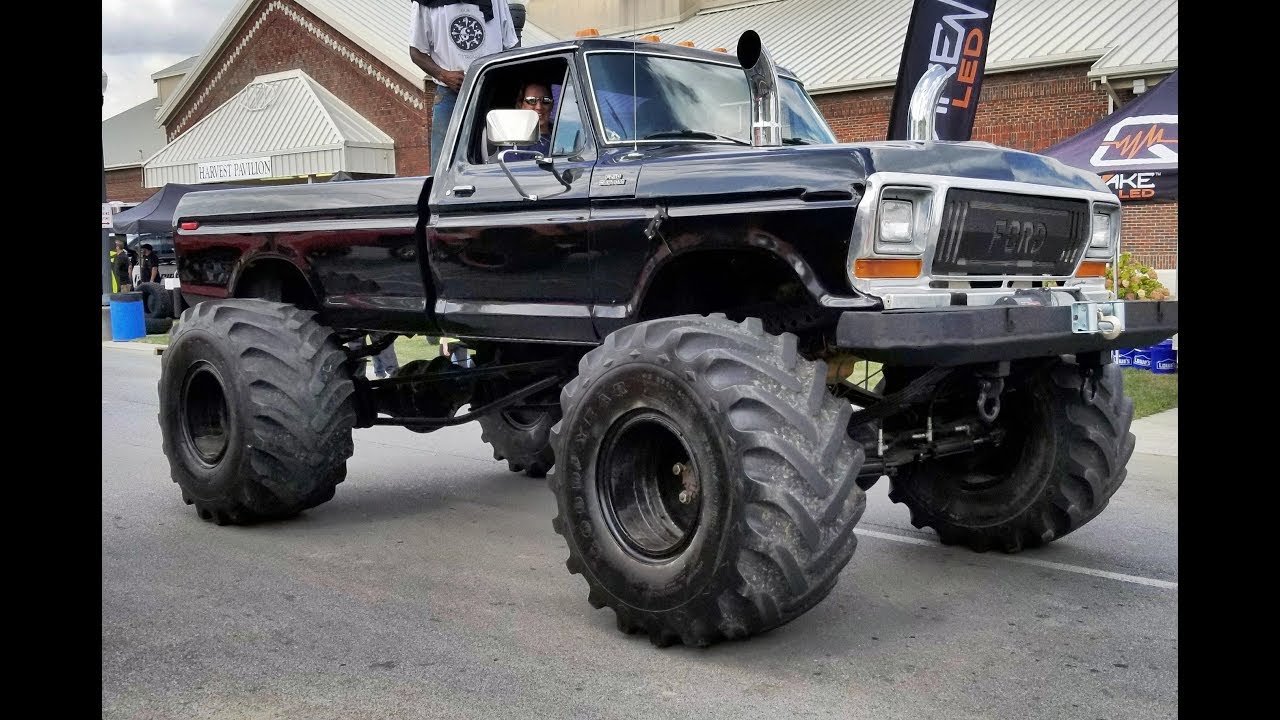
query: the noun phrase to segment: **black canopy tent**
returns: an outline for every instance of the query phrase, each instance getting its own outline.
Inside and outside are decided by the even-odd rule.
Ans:
[[[150,233],[167,234],[173,231],[174,212],[179,199],[189,192],[204,190],[246,187],[242,185],[218,184],[189,184],[168,183],[149,198],[135,207],[114,216],[112,232],[119,234],[139,234]]]

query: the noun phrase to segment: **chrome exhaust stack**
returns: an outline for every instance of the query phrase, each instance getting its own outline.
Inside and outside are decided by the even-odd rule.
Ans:
[[[937,140],[935,123],[936,111],[939,99],[946,88],[948,79],[957,71],[954,67],[947,69],[939,64],[931,64],[918,82],[912,94],[909,105],[908,140]]]
[[[778,88],[779,83],[775,66],[756,31],[747,30],[741,36],[737,45],[737,58],[748,79],[751,95],[751,123],[752,127],[751,142],[754,147],[782,146],[781,104]]]

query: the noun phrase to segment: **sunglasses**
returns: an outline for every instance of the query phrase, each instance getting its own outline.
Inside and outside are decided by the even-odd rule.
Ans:
[[[550,106],[553,102],[553,98],[549,97],[525,97],[523,100],[526,105],[533,106],[539,104]]]

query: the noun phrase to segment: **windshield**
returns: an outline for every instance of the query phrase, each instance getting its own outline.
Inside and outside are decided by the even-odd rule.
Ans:
[[[749,84],[743,70],[735,66],[679,58],[627,53],[595,53],[587,56],[591,82],[607,142],[660,141],[675,139],[736,141],[749,144],[751,135]],[[779,78],[784,141],[793,144],[834,144],[835,138],[810,99],[796,81]]]

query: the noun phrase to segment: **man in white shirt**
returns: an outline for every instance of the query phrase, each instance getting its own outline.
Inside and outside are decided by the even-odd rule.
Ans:
[[[432,167],[437,166],[446,133],[465,71],[478,58],[518,46],[518,40],[507,0],[413,0],[410,30],[410,55],[414,63],[437,83],[436,94],[432,114],[430,145]]]

